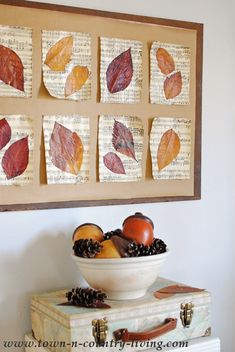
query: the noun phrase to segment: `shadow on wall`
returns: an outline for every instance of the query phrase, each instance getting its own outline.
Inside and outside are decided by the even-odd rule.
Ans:
[[[32,293],[42,292],[60,289],[70,288],[74,286],[84,285],[84,282],[78,274],[76,266],[71,257],[72,250],[71,249],[72,243],[62,231],[56,236],[50,236],[45,233],[41,233],[35,241],[23,252],[19,256],[0,252],[0,314],[0,348],[1,352],[5,350],[2,346],[3,340],[22,340],[25,333],[31,331],[30,312],[30,301]],[[7,348],[7,352],[15,352],[16,348]],[[23,351],[23,349],[17,349],[17,351]]]

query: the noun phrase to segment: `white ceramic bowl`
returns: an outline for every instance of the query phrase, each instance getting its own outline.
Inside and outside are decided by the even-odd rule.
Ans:
[[[107,295],[109,299],[117,300],[132,299],[138,298],[144,296],[148,288],[154,283],[158,276],[162,265],[169,254],[169,249],[167,252],[160,254],[149,256],[125,258],[103,259],[91,259],[83,258],[72,255],[73,258],[78,266],[80,271],[84,278],[91,287],[95,289],[102,289]]]

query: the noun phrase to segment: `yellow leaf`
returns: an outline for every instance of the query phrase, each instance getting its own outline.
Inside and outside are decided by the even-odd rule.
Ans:
[[[87,80],[89,76],[89,71],[87,67],[85,66],[75,66],[69,75],[68,75],[65,86],[65,95],[66,97],[71,95],[76,92],[77,92],[80,90]]]
[[[48,52],[46,56],[45,63],[52,71],[64,71],[67,64],[70,62],[72,53],[73,43],[73,38],[72,36],[68,36],[63,38],[53,45]]]
[[[74,132],[73,131],[72,138],[75,147],[74,148],[74,154],[72,157],[67,159],[67,162],[71,173],[75,175],[77,175],[81,168],[82,163],[83,159],[83,154],[84,150],[83,149],[83,145],[81,140],[79,136]]]
[[[160,171],[168,165],[176,158],[179,153],[180,149],[180,140],[178,134],[172,129],[168,129],[163,135],[161,139],[158,147],[157,158],[158,167],[159,171]]]

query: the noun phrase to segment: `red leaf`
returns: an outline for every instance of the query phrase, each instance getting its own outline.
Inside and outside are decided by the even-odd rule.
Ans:
[[[135,160],[136,160],[135,155],[134,143],[133,136],[129,128],[128,128],[123,124],[122,123],[115,120],[114,126],[113,129],[113,136],[112,140],[113,146],[115,150]]]
[[[11,138],[11,128],[6,119],[4,118],[0,120],[0,150],[4,148],[10,140]]]
[[[111,152],[108,152],[103,158],[104,165],[112,172],[118,174],[126,174],[123,164],[121,160],[115,153]]]
[[[6,175],[7,179],[11,179],[22,174],[26,169],[28,165],[29,159],[29,157],[28,136],[27,136],[13,143],[6,151],[3,157],[2,162],[2,166],[3,170]]]
[[[4,83],[24,92],[24,86],[23,65],[21,60],[19,56],[12,50],[2,45],[0,45],[0,78]]]
[[[131,54],[131,48],[128,49],[128,50],[122,53],[118,56],[110,63],[106,72],[106,74],[107,86],[110,93],[114,93],[125,90],[129,85],[132,79],[133,73],[133,66]]]
[[[83,156],[83,145],[81,140],[77,133],[71,131],[59,123],[55,122],[54,128],[50,140],[50,148],[49,153],[51,157],[53,163],[56,167],[65,172],[72,173],[70,174],[77,175],[79,172],[82,164]]]

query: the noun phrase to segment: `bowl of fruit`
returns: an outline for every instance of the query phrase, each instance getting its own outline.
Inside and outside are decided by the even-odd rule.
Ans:
[[[159,274],[160,270],[168,255],[169,251],[164,241],[159,238],[154,237],[154,226],[152,220],[140,213],[136,213],[124,220],[122,228],[104,233],[98,225],[91,223],[85,223],[76,228],[73,234],[73,249],[74,253],[72,256],[84,278],[91,287],[95,289],[102,289],[107,295],[108,299],[116,300],[133,299],[141,297],[145,295],[148,289],[156,280]]]

